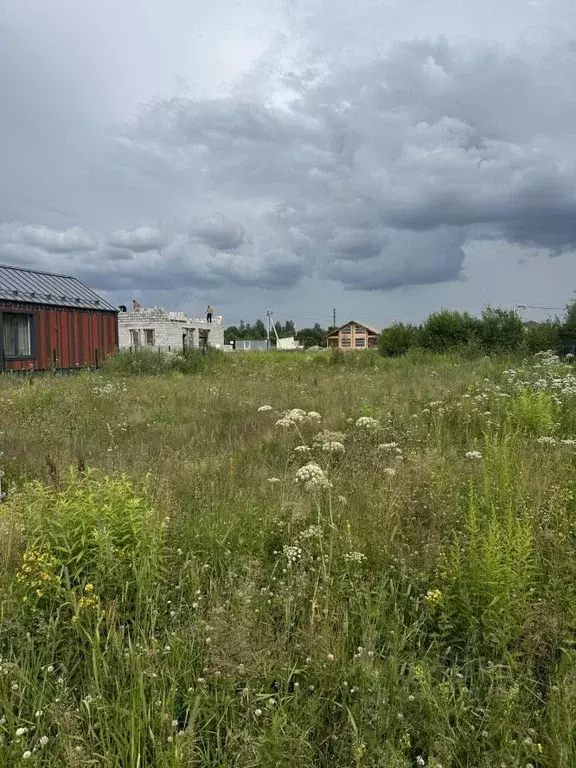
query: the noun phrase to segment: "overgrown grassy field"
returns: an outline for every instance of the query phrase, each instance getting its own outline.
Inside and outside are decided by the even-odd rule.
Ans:
[[[321,354],[224,355],[186,361],[117,359],[103,372],[70,377],[0,378],[0,461],[7,498],[0,506],[0,766],[102,766],[106,768],[262,767],[389,768],[574,768],[576,764],[576,496],[576,382],[570,366],[545,357],[524,361],[418,357],[394,361],[365,352],[336,358]]]

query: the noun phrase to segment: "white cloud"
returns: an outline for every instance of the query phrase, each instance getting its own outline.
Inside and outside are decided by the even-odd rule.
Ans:
[[[109,245],[125,249],[136,252],[143,252],[162,249],[167,241],[167,236],[155,228],[142,226],[129,230],[118,230],[113,233],[108,240]]]
[[[92,235],[79,227],[75,227],[65,230],[55,230],[42,225],[26,225],[16,229],[14,236],[14,243],[20,242],[25,245],[38,247],[50,253],[62,254],[80,251],[88,251],[93,249],[96,243]]]

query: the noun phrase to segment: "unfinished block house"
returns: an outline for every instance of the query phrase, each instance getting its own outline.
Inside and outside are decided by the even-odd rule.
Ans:
[[[222,316],[214,316],[211,323],[203,319],[191,318],[182,312],[170,312],[160,308],[137,308],[131,311],[120,312],[118,316],[119,342],[119,349],[138,349],[143,347],[166,351],[178,351],[206,347],[224,348],[224,325]]]

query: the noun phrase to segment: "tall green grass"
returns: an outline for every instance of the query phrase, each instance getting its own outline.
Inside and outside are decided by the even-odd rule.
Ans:
[[[496,766],[570,768],[576,764],[576,680],[574,629],[576,625],[575,498],[571,480],[576,460],[573,414],[576,391],[569,367],[546,358],[511,369],[511,359],[464,360],[455,356],[383,359],[369,353],[269,355],[212,355],[185,368],[148,358],[114,361],[101,373],[0,382],[2,468],[6,474],[8,500],[0,506],[0,765],[140,767],[237,766],[492,768]]]

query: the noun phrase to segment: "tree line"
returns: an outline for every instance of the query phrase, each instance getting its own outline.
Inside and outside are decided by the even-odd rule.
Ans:
[[[563,334],[576,332],[576,301],[568,305],[564,319],[555,318],[542,322],[524,322],[515,310],[487,307],[478,318],[467,313],[443,309],[430,315],[425,322],[419,325],[395,323],[381,332],[379,340],[379,349],[382,355],[392,357],[406,354],[412,349],[421,349],[436,352],[459,350],[475,354],[525,351],[532,354],[542,351],[559,349]]]
[[[317,322],[313,327],[296,330],[293,320],[288,320],[284,323],[276,321],[274,325],[279,338],[294,337],[306,347],[319,346],[326,347],[326,335],[332,328],[324,328]],[[231,325],[226,328],[224,334],[226,343],[236,340],[250,339],[262,340],[267,338],[267,326],[262,319],[258,319],[252,324],[241,320],[239,326]],[[272,328],[270,334],[271,346],[276,344],[276,336]]]
[[[568,304],[562,318],[557,317],[543,322],[524,321],[515,310],[487,307],[479,317],[463,312],[443,309],[430,315],[424,323],[418,325],[398,322],[384,329],[379,336],[379,350],[382,355],[391,357],[403,355],[415,348],[435,352],[458,350],[474,354],[526,351],[531,354],[547,350],[560,350],[562,335],[571,334],[576,338],[576,299]],[[324,328],[318,323],[311,327],[297,330],[292,319],[282,323],[277,321],[274,325],[279,338],[294,336],[305,347],[326,347],[326,335],[335,327]],[[263,320],[259,319],[252,324],[241,321],[238,326],[231,325],[225,329],[225,341],[267,338],[267,326]],[[276,336],[271,329],[270,339],[272,347],[276,342]]]

